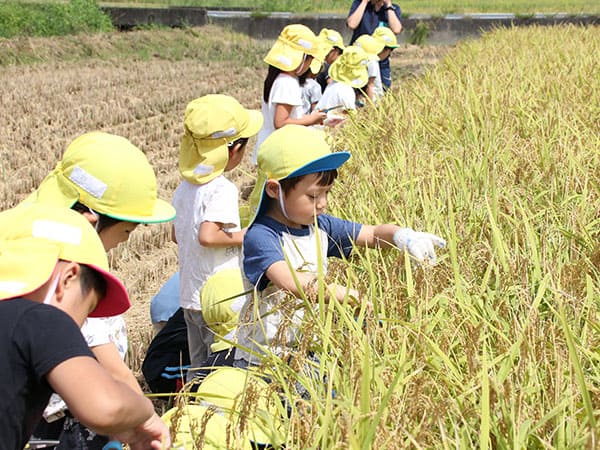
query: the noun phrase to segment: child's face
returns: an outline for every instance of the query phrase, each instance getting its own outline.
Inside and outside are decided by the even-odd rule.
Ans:
[[[229,157],[228,162],[224,170],[226,172],[232,170],[240,164],[243,158],[244,154],[247,145],[247,141],[242,144],[238,144],[234,145],[234,147],[229,150]]]
[[[303,61],[300,65],[296,70],[295,72],[296,76],[300,76],[304,74],[307,70],[309,70],[311,64],[313,60],[313,56],[307,55],[306,54],[304,59],[303,57]]]
[[[76,263],[63,261],[59,261],[52,276],[49,281],[27,297],[31,299],[40,301],[47,300],[49,304],[61,310],[67,314],[80,326],[82,326],[87,317],[96,307],[99,301],[99,297],[96,291],[91,288],[85,296],[82,292],[80,266]]]
[[[384,47],[384,48],[378,55],[378,56],[380,60],[384,60],[385,59],[391,55],[393,49],[390,47]]]
[[[111,226],[100,231],[99,236],[103,244],[106,251],[108,251],[116,246],[120,243],[127,241],[129,237],[131,232],[137,227],[138,223],[130,222],[124,222],[119,222]]]
[[[335,47],[330,50],[325,59],[325,60],[330,66],[341,54],[342,53],[340,49],[336,47]]]
[[[316,216],[324,213],[328,203],[328,195],[333,185],[322,186],[318,184],[319,176],[316,174],[310,174],[303,177],[291,190],[286,193],[282,193],[283,201],[287,217],[282,213],[278,201],[277,208],[281,215],[275,218],[288,226],[297,228],[313,224]]]

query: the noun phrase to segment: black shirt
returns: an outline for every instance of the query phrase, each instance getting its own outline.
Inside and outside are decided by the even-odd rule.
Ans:
[[[22,450],[31,436],[31,432],[40,419],[50,397],[52,390],[45,377],[50,370],[66,360],[80,356],[93,356],[86,343],[78,326],[72,318],[57,308],[24,299],[0,300],[0,450]]]

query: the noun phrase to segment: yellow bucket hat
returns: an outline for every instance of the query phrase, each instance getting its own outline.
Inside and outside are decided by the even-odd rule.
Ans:
[[[184,179],[194,184],[204,184],[222,174],[229,160],[228,144],[240,138],[248,138],[258,133],[263,123],[263,117],[260,111],[246,109],[234,98],[226,95],[214,94],[201,97],[188,103],[184,116],[184,134],[180,145],[179,164],[180,172]]]
[[[290,124],[274,131],[261,145],[258,152],[258,175],[257,182],[248,202],[251,216],[248,226],[255,220],[258,214],[262,212],[265,186],[268,179],[282,180],[283,179],[336,169],[349,159],[351,153],[345,152],[332,152],[330,146],[326,140],[326,134],[321,130],[306,126]]]
[[[338,31],[331,29],[323,28],[319,33],[318,37],[328,43],[329,47],[336,47],[343,51],[345,48],[342,35]]]
[[[279,69],[286,72],[293,71],[297,69],[303,61],[305,54],[318,58],[319,52],[319,43],[317,38],[310,28],[300,24],[292,24],[285,27],[281,32],[277,40],[264,59],[266,63]]]
[[[245,291],[242,273],[240,268],[233,268],[220,270],[208,278],[203,286],[200,294],[202,315],[207,325],[215,334],[215,340],[210,349],[215,352],[230,348],[230,344],[222,340],[221,337],[225,336],[235,328],[237,324],[239,312],[245,300]]]
[[[77,137],[67,148],[62,159],[55,168],[42,182],[38,189],[26,199],[24,203],[36,202],[71,207],[78,201],[97,212],[124,221],[142,223],[155,223],[173,220],[176,210],[168,203],[157,198],[157,183],[154,171],[143,152],[126,139],[122,137],[102,132],[91,132]]]
[[[332,48],[330,44],[322,38],[318,37],[317,39],[318,43],[318,47],[317,54],[311,63],[310,67],[310,71],[315,75],[319,73],[327,55]]]
[[[329,69],[329,75],[334,80],[348,85],[354,88],[362,88],[368,83],[368,68],[369,56],[362,48],[355,46],[348,46],[345,50],[332,64]]]
[[[389,47],[394,49],[399,47],[396,36],[390,28],[386,27],[377,27],[371,36],[380,41],[383,42],[385,47]]]
[[[232,443],[228,437],[230,423],[223,415],[204,406],[198,405],[185,405],[172,408],[162,415],[162,419],[172,432],[172,444],[171,448],[190,449],[196,449],[198,443],[202,442],[201,448],[205,450],[226,450]],[[249,441],[243,442],[235,442],[238,446],[234,447],[244,450],[250,450],[251,446]]]
[[[220,367],[211,373],[203,380],[194,396],[203,406],[215,406],[230,418],[231,423],[239,423],[241,419],[247,422],[248,439],[257,444],[268,445],[278,448],[284,443],[283,433],[284,429],[283,416],[280,410],[281,406],[281,400],[265,380],[248,370],[231,367]],[[252,405],[243,405],[246,399],[252,401]],[[243,411],[244,417],[240,417]]]
[[[370,35],[365,34],[360,36],[355,40],[354,45],[363,49],[367,54],[371,60],[379,61],[379,58],[378,54],[384,49],[385,45],[381,40],[377,39]]]
[[[130,307],[129,297],[123,284],[113,275],[109,273],[108,261],[103,245],[94,229],[84,216],[68,208],[31,204],[18,207],[0,213],[0,300],[23,296],[42,286],[50,277],[58,260],[71,261],[88,266],[100,274],[107,282],[107,291],[89,317],[105,317],[121,314]]]

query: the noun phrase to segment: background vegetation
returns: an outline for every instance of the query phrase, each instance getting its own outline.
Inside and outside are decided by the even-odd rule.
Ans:
[[[412,267],[401,252],[358,251],[349,264],[332,264],[329,277],[350,284],[375,304],[374,314],[363,311],[356,317],[342,304],[330,304],[306,326],[306,344],[318,342],[319,367],[327,382],[317,381],[271,357],[273,388],[283,393],[293,415],[283,422],[288,448],[568,448],[597,448],[600,407],[599,315],[600,297],[600,80],[597,59],[600,49],[599,28],[558,27],[499,30],[458,46],[422,77],[395,80],[394,91],[375,107],[369,105],[335,135],[335,148],[348,148],[354,156],[342,169],[331,199],[333,213],[365,222],[395,222],[438,233],[449,240],[436,268]],[[0,127],[5,133],[0,143],[0,209],[11,207],[26,196],[57,163],[69,142],[81,133],[97,129],[125,136],[144,150],[158,175],[160,197],[168,200],[178,183],[177,160],[183,110],[189,100],[210,93],[228,93],[249,107],[258,108],[265,67],[261,59],[270,44],[211,27],[201,29],[144,31],[57,38],[22,38],[0,40],[0,62],[10,56],[14,61],[0,70]],[[128,242],[111,252],[113,269],[129,288],[135,306],[126,315],[131,341],[129,364],[137,371],[151,335],[148,300],[177,268],[176,249],[169,239],[169,225],[139,226]],[[254,173],[247,162],[232,177],[241,186],[252,181]],[[395,75],[413,49],[403,47],[394,52]],[[297,395],[295,381],[311,393],[310,400]],[[429,49],[417,49],[421,57],[433,58]]]
[[[39,0],[0,0],[0,37],[25,36],[48,36],[65,35],[83,32],[102,32],[111,30],[112,26],[109,18],[98,5],[163,7],[170,6],[192,6],[214,8],[248,9],[257,13],[262,12],[282,11],[347,14],[351,2],[347,0],[314,0],[309,2],[297,0],[146,0],[138,2],[134,0],[114,0],[110,2],[98,2],[94,0],[63,0],[47,2]],[[520,15],[530,15],[536,13],[598,14],[600,10],[600,2],[586,0],[574,0],[567,2],[559,0],[542,0],[530,2],[503,0],[499,1],[470,1],[438,0],[425,3],[419,0],[406,0],[399,3],[405,16],[418,13],[423,14],[442,15],[458,13],[514,13]]]
[[[0,37],[10,37],[18,35],[33,36],[48,36],[63,35],[87,32],[96,32],[109,31],[113,29],[110,18],[102,12],[94,0],[71,0],[67,3],[56,2],[40,3],[29,3],[10,0],[0,2]]]
[[[558,12],[581,13],[596,13],[600,11],[600,7],[596,2],[588,0],[538,0],[530,2],[518,0],[497,0],[493,1],[471,0],[458,1],[454,0],[434,0],[426,2],[419,0],[398,0],[394,2],[401,6],[402,10],[405,14],[425,13],[439,15],[454,13],[500,12],[524,14],[531,14],[537,12],[553,13]],[[237,8],[241,7],[261,11],[281,11],[304,12],[315,11],[324,12],[347,13],[352,0],[314,0],[310,1],[292,0],[145,0],[136,1],[126,0],[112,0],[106,4],[159,4],[173,6],[197,6]]]

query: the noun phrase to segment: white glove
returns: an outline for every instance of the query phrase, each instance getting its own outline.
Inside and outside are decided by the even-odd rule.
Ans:
[[[434,246],[442,248],[446,247],[446,241],[440,237],[430,233],[422,232],[417,232],[409,228],[401,228],[394,233],[393,238],[393,242],[399,249],[408,251],[411,257],[415,259],[418,263],[426,262],[430,265],[435,265],[437,262]]]

